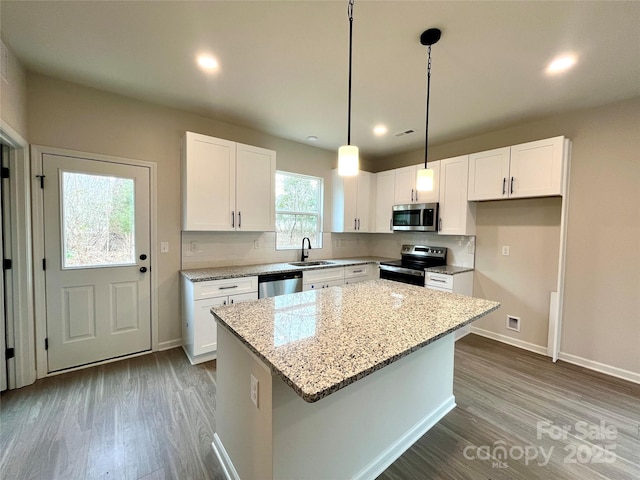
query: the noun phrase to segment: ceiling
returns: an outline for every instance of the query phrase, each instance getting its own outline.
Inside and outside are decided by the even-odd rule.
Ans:
[[[334,149],[346,142],[348,49],[347,1],[125,1],[0,1],[1,39],[30,70],[104,90],[187,110],[321,148]],[[593,2],[385,1],[355,0],[354,17],[352,141],[361,148],[362,154],[373,158],[424,147],[427,49],[419,43],[419,35],[428,28],[439,27],[443,37],[433,48],[429,143],[440,143],[560,112],[640,96],[640,2]],[[557,55],[566,52],[577,54],[578,64],[566,74],[551,77],[545,74],[546,64]],[[194,59],[199,52],[213,53],[221,65],[217,72],[209,75],[198,68]],[[380,123],[388,126],[388,135],[376,138],[371,129]],[[393,134],[410,129],[416,133],[398,137]],[[313,144],[306,139],[312,134],[319,138]]]

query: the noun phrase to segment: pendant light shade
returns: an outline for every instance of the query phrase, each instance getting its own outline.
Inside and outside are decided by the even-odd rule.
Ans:
[[[358,174],[359,166],[359,150],[357,146],[349,145],[339,147],[338,158],[338,174],[341,176],[354,176]]]
[[[350,142],[351,132],[351,96],[352,74],[352,56],[353,22],[353,14],[354,0],[349,0],[348,5],[349,35],[349,63],[348,86],[348,120],[347,145],[341,146],[338,153],[338,174],[341,176],[354,176],[358,174],[359,166],[359,150],[357,146],[353,146]]]
[[[431,28],[422,33],[420,39],[420,43],[428,47],[427,78],[426,112],[425,131],[425,141],[424,168],[417,171],[416,188],[419,191],[433,191],[434,185],[434,174],[433,170],[427,167],[428,149],[428,137],[429,115],[430,86],[431,72],[431,46],[439,41],[442,32],[436,28]]]

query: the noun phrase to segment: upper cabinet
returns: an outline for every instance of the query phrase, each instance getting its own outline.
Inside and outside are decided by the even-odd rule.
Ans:
[[[429,203],[435,203],[439,201],[439,188],[440,166],[440,161],[428,162],[428,167],[434,171],[434,186],[433,191],[427,192],[419,192],[416,188],[417,170],[424,168],[424,164],[422,164],[395,169],[395,199],[394,204]]]
[[[337,170],[332,170],[332,232],[371,232],[371,216],[372,194],[375,190],[375,183],[373,179],[373,174],[363,171],[359,171],[358,175],[345,177],[339,176]]]
[[[395,170],[380,172],[376,174],[376,191],[375,214],[375,220],[374,231],[377,233],[393,233],[392,226],[392,208],[395,203]]]
[[[182,169],[183,229],[187,231],[275,231],[275,182],[276,152],[190,132],[187,132],[184,139]]]
[[[467,190],[469,167],[469,155],[464,155],[440,161],[440,176],[439,233],[445,235],[475,235],[475,212],[476,204],[467,201]]]
[[[473,154],[469,156],[469,169],[468,200],[472,201],[481,200],[489,200],[505,198],[519,198],[562,195],[562,181],[563,167],[565,160],[565,143],[569,142],[562,136],[551,138]]]

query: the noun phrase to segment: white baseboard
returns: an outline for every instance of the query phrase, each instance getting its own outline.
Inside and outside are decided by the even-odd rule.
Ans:
[[[222,472],[224,476],[227,480],[241,480],[230,458],[217,433],[214,433],[212,447],[220,464],[222,468]]]
[[[630,371],[591,360],[581,357],[562,352],[560,352],[558,356],[559,360],[560,360],[592,370],[612,376],[638,384],[640,384],[640,373]]]
[[[547,350],[546,346],[542,346],[512,338],[512,337],[500,334],[487,330],[472,326],[471,329],[471,333],[472,333],[498,341],[507,344],[521,348],[542,355],[547,356]]]
[[[453,395],[446,400],[435,410],[421,420],[361,470],[354,475],[353,479],[361,480],[377,478],[383,472],[420,438],[448,413],[456,407],[455,398]]]
[[[186,347],[182,345],[183,350],[192,366],[198,364],[217,359],[217,351],[210,352],[193,357],[191,356]]]
[[[159,343],[157,351],[161,351],[168,350],[173,348],[180,347],[182,344],[182,338],[177,338],[179,339],[175,339]]]

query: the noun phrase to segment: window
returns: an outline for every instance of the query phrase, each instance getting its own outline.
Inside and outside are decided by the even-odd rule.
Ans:
[[[303,237],[309,237],[312,248],[322,248],[322,211],[323,179],[316,177],[277,171],[276,176],[276,249],[300,249]]]

